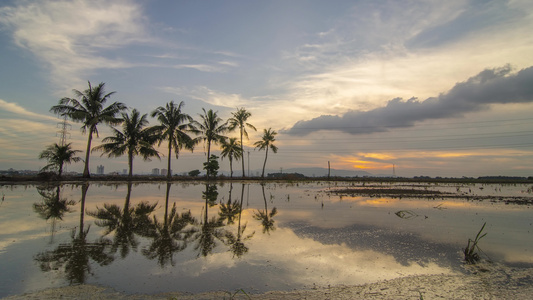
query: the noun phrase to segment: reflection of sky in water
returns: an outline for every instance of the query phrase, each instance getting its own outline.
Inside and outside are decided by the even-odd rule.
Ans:
[[[241,229],[246,226],[241,238],[249,251],[238,258],[226,246],[217,239],[211,255],[198,257],[199,251],[194,249],[194,242],[172,256],[173,265],[161,265],[141,254],[150,244],[150,239],[137,236],[138,247],[123,258],[117,252],[109,265],[101,266],[93,261],[86,282],[105,285],[129,292],[150,293],[172,291],[198,292],[212,290],[234,290],[242,288],[250,292],[343,284],[360,284],[409,275],[458,272],[462,263],[461,248],[465,246],[468,238],[473,238],[483,223],[487,222],[487,235],[480,243],[481,248],[495,260],[515,264],[533,264],[532,217],[530,207],[483,201],[466,201],[461,199],[383,198],[340,196],[324,192],[331,187],[324,183],[265,184],[265,194],[259,184],[244,185],[233,183],[231,191],[231,199],[238,202],[243,194],[243,209],[241,217]],[[62,188],[60,197],[77,201],[71,212],[64,213],[62,221],[57,219],[52,239],[51,220],[45,221],[33,210],[33,203],[41,203],[42,199],[35,186],[16,186],[12,189],[2,188],[6,200],[0,205],[0,267],[3,271],[0,280],[1,296],[68,284],[61,269],[42,272],[34,259],[38,253],[55,250],[59,245],[71,242],[71,231],[79,229],[81,188],[69,185]],[[199,222],[203,221],[205,205],[202,195],[206,187],[201,184],[176,183],[172,185],[169,200],[169,211],[175,202],[178,213],[190,212]],[[86,199],[86,212],[112,204],[123,208],[127,191],[127,185],[90,184]],[[132,187],[130,205],[134,206],[142,201],[157,205],[154,214],[158,220],[164,220],[166,184],[139,184]],[[484,193],[491,191],[496,195],[523,196],[527,186],[476,185],[459,187],[459,192]],[[208,218],[217,217],[223,203],[228,202],[231,185],[218,185],[218,204],[208,209]],[[84,229],[90,231],[86,241],[93,242],[105,231],[95,224],[95,218],[84,214]],[[265,233],[261,221],[256,218],[260,212],[271,212],[275,207],[278,212],[271,217],[275,229]],[[237,235],[238,217],[233,224],[219,228]],[[427,188],[457,192],[458,186],[439,186],[432,185]],[[406,212],[403,219],[396,215],[398,211]],[[114,239],[111,233],[107,238]]]

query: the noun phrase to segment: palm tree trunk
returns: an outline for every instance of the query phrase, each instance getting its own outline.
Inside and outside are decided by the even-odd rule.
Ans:
[[[92,134],[94,130],[94,127],[92,126],[90,127],[87,145],[85,163],[83,175],[84,178],[88,178],[90,177],[89,166],[89,161],[91,146],[92,138]]]
[[[172,141],[169,139],[168,161],[167,166],[167,179],[170,179],[171,177],[171,163],[172,145]]]
[[[232,165],[232,161],[231,156],[229,160],[230,164],[230,177],[231,179],[233,174]]]
[[[211,141],[209,140],[207,140],[207,163],[209,163],[210,153],[210,147]],[[209,172],[209,168],[207,168],[206,170],[206,174],[208,181],[210,176]]]
[[[168,216],[168,210],[169,196],[171,187],[171,183],[169,182],[167,182],[166,193],[165,202],[165,206],[164,223],[164,228],[167,228]]]
[[[263,168],[262,174],[262,178],[264,178],[264,174],[267,160],[268,154],[268,147],[266,147],[266,151],[264,163]]]
[[[84,228],[84,221],[85,205],[86,195],[90,184],[86,183],[82,185],[81,205],[80,211],[81,209],[80,216],[79,235],[81,237],[83,236]]]
[[[241,126],[240,130],[241,148],[241,152],[242,158],[241,156],[242,164],[242,176],[243,178],[246,177],[245,174],[244,154],[243,143],[243,127]]]
[[[132,173],[133,159],[133,155],[130,151],[128,154],[128,157],[129,173],[129,175],[128,175],[131,180],[132,177]]]

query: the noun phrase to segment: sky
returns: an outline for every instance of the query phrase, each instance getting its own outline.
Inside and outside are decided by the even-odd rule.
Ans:
[[[0,169],[37,170],[47,164],[37,156],[49,145],[59,142],[62,119],[49,111],[63,97],[75,97],[73,89],[83,91],[91,84],[105,83],[106,92],[114,92],[108,103],[117,101],[146,114],[171,101],[185,103],[184,112],[198,120],[203,108],[212,109],[225,120],[241,106],[253,114],[248,121],[257,128],[257,132],[248,128],[249,140],[245,140],[245,162],[253,174],[262,169],[265,153],[252,145],[261,138],[264,129],[276,130],[277,153],[268,152],[267,170],[278,171],[307,167],[342,169],[389,175],[406,176],[476,177],[481,176],[533,176],[533,2],[527,0],[505,1],[352,1],[176,1],[164,0],[82,1],[51,1],[3,0],[0,8]],[[201,143],[192,152],[182,152],[178,161],[173,156],[172,167],[174,174],[202,168],[206,147]],[[106,173],[127,169],[127,158],[109,158],[93,152],[89,169],[95,174],[97,165],[104,165]],[[166,150],[162,144],[162,158],[145,162],[138,158],[134,159],[134,172],[139,174],[166,167]],[[81,124],[69,121],[67,140],[75,149],[84,150],[88,137],[80,131]],[[94,147],[112,132],[101,123]],[[82,162],[67,166],[68,171],[83,171]],[[220,161],[221,170],[229,171],[229,160]],[[234,170],[241,170],[240,162],[234,162]],[[150,125],[157,125],[157,120],[149,117]],[[235,131],[227,136],[239,136]]]

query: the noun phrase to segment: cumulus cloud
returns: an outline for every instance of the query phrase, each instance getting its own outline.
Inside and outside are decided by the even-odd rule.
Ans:
[[[511,73],[512,68],[508,65],[500,68],[487,69],[463,82],[457,84],[446,93],[421,101],[416,98],[405,100],[401,98],[391,99],[385,106],[368,111],[350,111],[342,115],[324,115],[310,120],[298,122],[286,132],[293,135],[302,135],[321,130],[336,130],[352,134],[359,134],[388,131],[392,128],[410,127],[415,125],[415,123],[427,120],[449,118],[462,116],[466,113],[479,111],[488,108],[490,104],[524,103],[533,101],[533,67],[523,69],[516,73]]]

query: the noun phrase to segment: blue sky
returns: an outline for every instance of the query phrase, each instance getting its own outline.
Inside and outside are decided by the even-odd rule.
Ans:
[[[269,156],[267,168],[275,170],[297,167],[327,167],[327,161],[336,169],[364,170],[376,174],[392,174],[392,165],[396,165],[396,174],[404,176],[473,176],[494,175],[533,176],[533,89],[533,4],[529,1],[142,1],[2,1],[0,8],[0,141],[0,169],[38,169],[46,164],[36,158],[46,146],[59,141],[57,124],[60,120],[48,111],[63,97],[74,97],[72,89],[85,90],[89,81],[94,84],[105,82],[107,91],[117,91],[111,99],[148,113],[172,100],[185,102],[185,111],[196,118],[203,108],[216,110],[225,120],[238,107],[244,107],[252,113],[251,123],[258,128],[245,144],[250,153],[250,169],[262,168],[264,152],[254,151],[252,144],[259,139],[263,128],[271,128],[279,132],[276,143],[280,152]],[[184,152],[178,161],[173,161],[173,170],[179,173],[201,168],[206,153],[200,144],[192,154]],[[109,159],[96,153],[91,156],[91,171],[95,172],[97,165],[104,164],[107,172],[126,169],[126,159]],[[85,149],[86,137],[79,130],[81,124],[71,123],[69,139],[76,149]],[[166,166],[164,159],[148,162],[134,161],[134,172],[140,173]],[[102,124],[95,146],[110,132]],[[82,163],[69,166],[69,170],[82,171]],[[228,161],[222,161],[222,169],[229,170]]]

